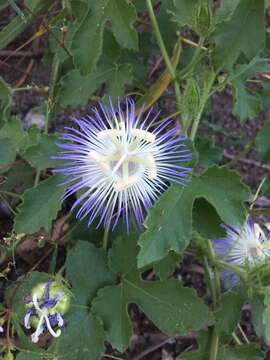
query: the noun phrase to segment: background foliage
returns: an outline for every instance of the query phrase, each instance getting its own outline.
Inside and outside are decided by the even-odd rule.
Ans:
[[[24,360],[48,359],[87,360],[106,358],[125,358],[134,329],[130,316],[130,304],[136,304],[160,331],[173,338],[194,334],[198,345],[196,351],[179,354],[178,359],[239,359],[260,360],[264,356],[258,344],[233,340],[243,305],[252,304],[252,322],[258,336],[268,345],[270,338],[269,318],[270,308],[268,281],[259,295],[257,283],[241,286],[214,299],[209,287],[203,299],[195,290],[184,285],[172,275],[187,252],[191,252],[200,264],[209,263],[210,278],[218,268],[208,247],[209,239],[225,236],[220,224],[242,225],[251,209],[247,208],[257,188],[249,188],[231,167],[252,150],[257,161],[266,171],[270,156],[270,121],[265,121],[257,135],[250,139],[234,139],[229,129],[229,143],[243,146],[237,157],[227,162],[223,152],[224,144],[218,136],[226,131],[215,124],[205,130],[210,111],[209,100],[219,92],[230,89],[233,97],[233,112],[240,124],[258,117],[269,105],[269,34],[266,30],[265,19],[268,3],[263,0],[171,0],[153,1],[153,14],[150,1],[136,0],[26,0],[22,1],[0,0],[1,15],[10,10],[13,15],[0,31],[1,69],[3,75],[0,79],[0,198],[10,223],[1,243],[1,279],[7,294],[2,296],[1,317],[5,331],[1,339],[2,358]],[[51,174],[56,162],[51,157],[58,151],[55,143],[64,125],[70,123],[70,115],[76,113],[78,107],[84,112],[101,98],[107,103],[109,95],[113,102],[127,94],[136,99],[138,108],[145,103],[145,110],[157,102],[163,110],[162,117],[173,116],[190,140],[193,151],[194,175],[186,188],[171,186],[146,216],[144,232],[126,235],[121,227],[109,235],[109,249],[102,249],[102,231],[76,223],[70,211],[70,202],[61,205],[60,199],[65,190],[59,175]],[[71,310],[67,317],[67,328],[60,338],[37,345],[31,343],[23,328],[24,296],[36,284],[47,279],[59,271],[70,284],[73,297]],[[42,52],[40,60],[50,71],[49,83],[38,84],[26,71],[17,83],[9,81],[5,73],[5,64],[12,64],[12,57],[25,51]],[[29,124],[16,113],[15,100],[20,92],[41,93],[40,107],[35,110],[41,122],[38,126]],[[34,254],[32,266],[24,266],[21,272],[13,272],[24,248]],[[261,195],[269,196],[270,180],[269,175],[263,185]],[[261,216],[260,208],[251,213]]]

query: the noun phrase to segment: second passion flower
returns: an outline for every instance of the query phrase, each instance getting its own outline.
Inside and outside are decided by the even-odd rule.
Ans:
[[[111,228],[115,227],[122,216],[128,230],[130,217],[134,217],[138,225],[142,227],[146,210],[153,205],[168,186],[170,181],[184,185],[191,169],[182,164],[191,158],[191,153],[186,144],[186,138],[179,136],[179,130],[171,119],[158,121],[159,113],[153,117],[151,109],[145,116],[142,111],[136,116],[135,102],[127,98],[123,107],[118,103],[117,109],[111,104],[109,108],[101,103],[99,109],[94,107],[92,115],[81,119],[74,119],[75,127],[67,127],[62,139],[66,141],[58,146],[63,149],[56,157],[63,161],[62,167],[54,171],[62,173],[67,179],[68,186],[64,199],[79,191],[79,195],[72,208],[79,207],[77,218],[82,219],[87,217],[89,226],[97,217],[99,219],[97,226],[103,224]]]

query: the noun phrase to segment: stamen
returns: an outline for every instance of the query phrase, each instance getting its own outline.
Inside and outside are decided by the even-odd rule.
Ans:
[[[121,136],[122,132],[120,130],[114,129],[106,129],[108,130],[103,130],[99,132],[98,131],[97,137],[102,140],[104,140],[108,138],[110,139],[115,138],[118,136]]]
[[[59,328],[56,332],[52,329],[49,318],[47,317],[49,316],[45,316],[45,319],[48,330],[52,336],[56,338],[60,336],[61,335],[61,331]]]
[[[264,240],[266,240],[265,237],[265,235],[263,231],[259,225],[260,224],[254,223],[254,230],[256,238],[259,239],[260,237]]]
[[[150,132],[146,130],[136,129],[132,129],[131,132],[132,136],[139,138],[140,140],[144,140],[148,142],[154,142],[156,138],[155,134],[151,133]]]
[[[135,184],[138,180],[138,176],[137,175],[133,175],[124,180],[122,179],[115,182],[114,187],[115,191],[121,191],[130,187]]]
[[[32,311],[30,310],[29,310],[24,317],[24,326],[26,329],[30,329],[31,328],[30,323],[30,319],[32,315]]]
[[[44,319],[44,315],[43,314],[40,318],[38,325],[35,332],[31,335],[31,338],[32,342],[37,343],[39,339],[39,336],[43,333],[44,329],[43,323]]]
[[[58,326],[61,327],[64,325],[64,320],[62,316],[60,316],[62,315],[58,313],[57,316]]]
[[[156,162],[153,155],[151,154],[147,154],[147,161],[148,175],[151,180],[153,180],[157,178],[157,171]]]
[[[102,156],[95,151],[93,151],[93,150],[89,152],[89,157],[96,162],[99,166],[102,172],[106,175],[110,175],[110,173],[111,169],[109,164],[107,163],[107,159],[103,156]]]

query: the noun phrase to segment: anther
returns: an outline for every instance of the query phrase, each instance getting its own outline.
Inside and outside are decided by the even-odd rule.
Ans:
[[[157,178],[157,171],[156,162],[153,155],[151,154],[147,154],[147,163],[148,175],[151,180],[153,180]]]
[[[111,170],[110,166],[107,162],[106,158],[103,156],[102,156],[95,151],[91,150],[93,151],[90,151],[89,156],[91,159],[95,161],[100,168],[102,172],[106,175],[109,175]]]
[[[102,140],[115,138],[118,136],[121,136],[122,132],[120,130],[114,129],[106,129],[108,130],[103,130],[99,132],[98,131],[97,137]]]
[[[124,180],[122,179],[115,182],[114,187],[115,190],[117,191],[121,191],[126,189],[130,187],[135,184],[138,180],[138,176],[134,175],[133,175]]]
[[[136,129],[132,129],[131,132],[132,136],[136,137],[140,140],[144,140],[148,142],[154,142],[156,138],[155,134],[151,133],[146,130]]]

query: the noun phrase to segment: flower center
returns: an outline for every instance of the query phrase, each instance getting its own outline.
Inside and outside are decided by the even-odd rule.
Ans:
[[[155,150],[155,147],[150,145],[155,141],[155,135],[145,130],[137,129],[132,129],[127,133],[123,127],[120,130],[112,129],[100,131],[97,136],[99,140],[103,142],[103,146],[106,150],[106,154],[102,154],[92,149],[88,155],[91,160],[95,162],[105,176],[112,181],[115,191],[121,191],[131,187],[134,185],[145,175],[151,180],[155,180],[157,176],[156,161],[153,154]]]

